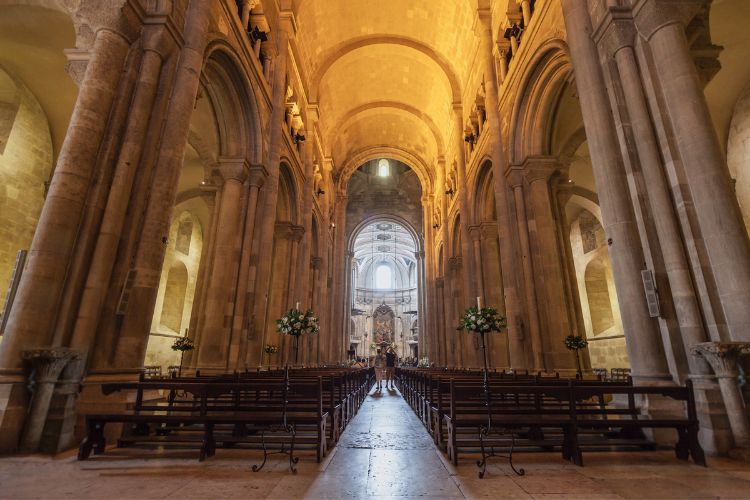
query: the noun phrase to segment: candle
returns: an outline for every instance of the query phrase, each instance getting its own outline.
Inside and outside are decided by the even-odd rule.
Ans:
[[[298,302],[296,302],[295,309],[299,310],[300,303]]]
[[[477,303],[477,309],[481,309],[481,301],[479,296],[476,297]]]

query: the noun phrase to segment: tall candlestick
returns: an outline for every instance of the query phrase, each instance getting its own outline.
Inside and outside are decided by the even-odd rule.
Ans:
[[[296,302],[295,309],[298,310],[299,310],[300,303],[298,302]]]
[[[477,303],[477,309],[480,310],[481,308],[481,300],[479,296],[476,297]]]

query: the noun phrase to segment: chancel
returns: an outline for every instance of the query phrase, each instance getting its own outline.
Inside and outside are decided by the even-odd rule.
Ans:
[[[0,498],[189,497],[336,498],[380,496],[482,497],[747,497],[750,486],[750,169],[750,1],[734,0],[0,0]]]

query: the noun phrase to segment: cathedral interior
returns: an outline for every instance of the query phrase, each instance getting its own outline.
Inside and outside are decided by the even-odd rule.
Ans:
[[[242,496],[518,496],[565,492],[581,496],[748,496],[750,480],[750,185],[750,2],[744,0],[10,0],[0,0],[0,498],[104,496],[122,486],[131,498],[186,493],[170,483],[170,470],[186,466],[197,496],[239,496],[240,490],[212,490],[208,485],[242,480]],[[331,405],[317,460],[301,452],[300,476],[290,476],[282,465],[255,475],[236,466],[248,462],[240,449],[200,448],[210,458],[199,471],[192,458],[154,463],[124,444],[129,419],[95,428],[91,415],[142,415],[144,400],[171,405],[208,380],[257,383],[263,375],[284,388],[284,427],[290,383],[304,379],[331,380],[345,380],[342,409]],[[460,416],[443,410],[425,380],[474,379],[491,415],[489,372],[497,380],[514,376],[514,390],[565,379],[571,388],[599,381],[612,395],[605,407],[660,422],[687,419],[692,428],[638,430],[639,440],[657,451],[587,453],[586,468],[558,457],[576,462],[570,438],[517,459],[531,464],[525,477],[505,466],[489,466],[486,482],[477,480],[472,460],[460,462],[453,429],[441,447],[442,425],[456,426]],[[471,306],[494,308],[504,321],[502,330],[485,336],[456,329]],[[396,392],[372,397],[379,350],[396,353]],[[75,459],[79,445],[104,454],[104,434],[121,477],[113,479]],[[320,332],[280,335],[277,321],[291,310],[311,311]],[[207,419],[164,432],[165,421],[153,420],[165,440],[191,427],[213,430]],[[705,449],[709,468],[677,461],[689,455],[697,462]],[[570,349],[569,338],[581,338],[583,348]],[[246,456],[261,457],[256,441]],[[353,490],[335,486],[340,476]]]

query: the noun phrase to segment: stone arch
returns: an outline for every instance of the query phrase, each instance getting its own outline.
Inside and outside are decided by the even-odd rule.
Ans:
[[[518,94],[520,98],[516,100],[511,114],[510,127],[510,159],[512,164],[520,164],[529,156],[547,155],[551,153],[551,130],[558,102],[566,84],[572,76],[572,67],[569,59],[566,42],[553,38],[541,46],[532,58],[521,81]]]
[[[393,146],[382,145],[380,146],[370,146],[357,151],[344,163],[340,170],[341,174],[338,183],[338,192],[342,194],[346,193],[348,182],[354,172],[358,170],[360,166],[369,161],[374,159],[385,158],[400,161],[411,168],[417,175],[420,181],[423,195],[428,195],[432,193],[434,185],[433,175],[433,171],[422,158],[412,152]]]
[[[451,246],[450,250],[453,257],[461,256],[462,244],[461,224],[462,222],[460,213],[457,213],[453,220],[452,228],[450,232],[451,240]]]
[[[243,157],[254,163],[262,163],[262,127],[255,94],[247,77],[248,72],[230,46],[220,40],[215,40],[206,50],[204,69],[203,68],[204,87],[213,108],[219,137],[219,152],[220,156]]]
[[[474,203],[473,207],[474,215],[474,219],[477,223],[493,221],[497,220],[494,187],[494,179],[492,169],[492,165],[490,161],[483,162],[478,170],[474,187]]]
[[[285,163],[281,163],[280,168],[278,195],[276,218],[277,222],[285,222],[296,223],[298,219],[298,199],[299,201],[298,191],[291,168]]]
[[[317,70],[311,78],[311,102],[317,102],[319,86],[326,73],[337,60],[353,51],[367,46],[387,44],[408,47],[423,53],[433,60],[445,75],[450,84],[454,102],[461,102],[461,90],[460,81],[456,72],[448,60],[443,57],[429,46],[417,40],[402,36],[392,35],[373,34],[346,40],[335,46],[329,48],[324,55],[320,58],[323,62],[319,65]]]

